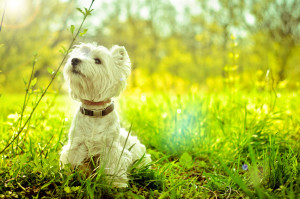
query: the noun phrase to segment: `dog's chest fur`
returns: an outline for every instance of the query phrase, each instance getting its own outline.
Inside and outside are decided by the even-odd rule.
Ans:
[[[115,111],[112,112],[106,116],[102,117],[92,117],[84,115],[78,110],[74,118],[70,131],[70,136],[81,140],[81,142],[85,142],[86,144],[90,143],[90,144],[94,143],[111,144],[112,140],[117,141],[115,140],[119,138],[120,125],[118,116]]]

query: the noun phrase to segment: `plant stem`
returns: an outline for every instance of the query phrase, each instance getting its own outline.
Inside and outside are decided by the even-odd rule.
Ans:
[[[25,94],[24,100],[22,108],[21,117],[19,121],[20,128],[19,126],[20,129],[22,125],[22,123],[24,112],[27,104],[27,100],[28,102],[29,98],[27,98],[30,88],[32,79],[33,79],[33,75],[35,67],[36,61],[36,56],[35,54],[34,59],[32,63],[32,69],[28,84]]]
[[[25,125],[22,125],[18,131],[17,135],[0,151],[0,155],[1,154],[17,139],[23,131],[25,127],[30,120],[33,114],[41,101],[45,95],[52,84],[59,71],[67,57],[75,41],[78,36],[83,25],[88,15],[88,13],[86,13],[78,29],[69,46],[66,53],[63,58],[58,67],[54,73],[49,83],[44,91],[33,108],[28,118],[24,124]],[[91,11],[91,8],[94,2],[94,0],[92,0],[92,1],[89,7],[88,11]]]

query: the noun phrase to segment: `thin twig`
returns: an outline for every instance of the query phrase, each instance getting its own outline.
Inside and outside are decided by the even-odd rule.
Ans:
[[[32,68],[31,73],[28,84],[25,94],[23,105],[21,115],[21,119],[20,117],[19,123],[20,127],[18,128],[21,128],[23,117],[24,113],[27,103],[28,99],[29,101],[29,96],[27,101],[27,97],[30,89],[30,87],[32,80],[35,67],[36,61],[36,56],[35,54],[34,59],[32,63]]]
[[[231,187],[229,185],[229,193],[227,197],[226,198],[226,199],[230,198],[231,192]]]
[[[205,189],[214,194],[215,198],[217,199],[218,198],[216,193],[213,191],[205,187],[201,186],[200,187],[204,189]]]
[[[49,83],[46,88],[43,92],[41,96],[33,108],[28,118],[24,124],[19,130],[17,134],[12,140],[12,141],[7,144],[0,152],[0,154],[4,152],[19,136],[22,132],[27,124],[30,120],[33,114],[41,101],[45,95],[52,84],[60,69],[67,57],[75,41],[78,36],[83,25],[88,15],[88,13],[86,13],[79,27],[68,48],[65,55],[64,56],[58,67],[54,73]],[[91,8],[94,2],[94,0],[92,0],[92,1],[88,10],[89,11],[91,11]]]
[[[4,6],[2,17],[0,27],[0,32],[1,32],[4,18],[6,7],[7,1],[5,1]]]

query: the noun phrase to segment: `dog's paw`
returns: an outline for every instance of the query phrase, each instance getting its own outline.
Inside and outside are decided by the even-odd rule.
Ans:
[[[119,182],[113,182],[112,185],[113,187],[118,188],[127,188],[128,186],[128,184],[127,183]]]

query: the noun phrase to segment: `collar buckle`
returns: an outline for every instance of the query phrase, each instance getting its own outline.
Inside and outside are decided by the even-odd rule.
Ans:
[[[96,118],[100,118],[105,116],[112,112],[114,109],[114,103],[112,103],[112,104],[105,108],[106,109],[98,110],[91,110],[84,108],[81,106],[80,107],[80,112],[84,115],[85,115]]]
[[[97,110],[93,111],[93,116],[91,117],[103,117],[103,110]]]

